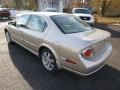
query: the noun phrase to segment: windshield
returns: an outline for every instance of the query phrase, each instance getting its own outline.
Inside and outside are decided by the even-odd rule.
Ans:
[[[57,12],[57,10],[53,8],[48,8],[43,11],[50,12]]]
[[[55,10],[51,10],[53,9],[49,10],[51,9],[45,11],[52,12],[58,12]]]
[[[4,10],[8,10],[5,8],[0,8],[0,11]]]
[[[76,9],[75,8],[74,13],[80,13],[87,14],[91,14],[89,10],[85,9]]]
[[[92,27],[91,27],[85,22],[84,22],[77,17],[76,17],[72,15],[53,15],[55,16],[51,16],[51,18],[60,29],[62,32],[66,34],[75,33],[87,31],[92,29]]]

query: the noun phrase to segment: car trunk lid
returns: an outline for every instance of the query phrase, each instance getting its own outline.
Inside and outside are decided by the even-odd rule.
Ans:
[[[110,33],[109,32],[98,29],[93,29],[95,30],[91,30],[80,33],[75,33],[70,35],[77,38],[78,38],[82,40],[90,43],[86,48],[85,46],[83,50],[88,47],[92,47],[94,50],[94,56],[100,55],[99,54],[104,52],[107,47],[107,46],[109,42],[109,40],[108,40],[110,36]]]

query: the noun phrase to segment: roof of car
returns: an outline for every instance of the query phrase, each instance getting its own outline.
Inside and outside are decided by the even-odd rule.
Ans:
[[[8,8],[0,8],[0,10],[4,10]]]
[[[50,16],[57,15],[66,14],[68,13],[56,12],[30,12],[29,14],[41,15]]]
[[[88,11],[88,8],[72,8],[75,9],[87,9]]]
[[[58,10],[55,8],[45,8],[47,9],[43,9],[46,10]]]

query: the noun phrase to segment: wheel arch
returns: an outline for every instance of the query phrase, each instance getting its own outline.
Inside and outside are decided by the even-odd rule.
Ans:
[[[51,51],[55,57],[56,61],[56,62],[58,69],[60,69],[60,65],[59,58],[57,54],[53,48],[49,45],[45,44],[42,44],[39,49],[39,57],[41,55],[41,51],[44,49],[47,49]]]

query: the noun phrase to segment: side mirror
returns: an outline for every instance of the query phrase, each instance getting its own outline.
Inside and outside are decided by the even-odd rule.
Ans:
[[[12,25],[16,26],[16,21],[12,21],[8,23],[8,25]]]

